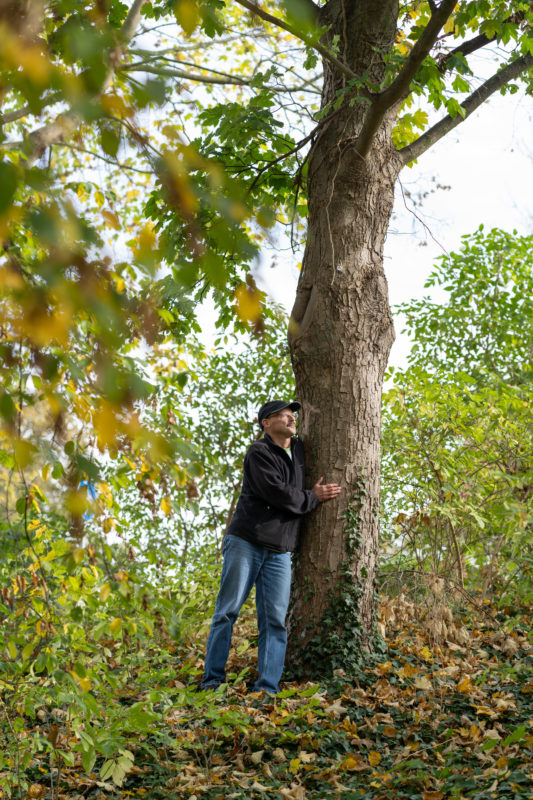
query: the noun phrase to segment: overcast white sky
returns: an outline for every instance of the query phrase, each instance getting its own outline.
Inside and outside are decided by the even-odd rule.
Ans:
[[[520,93],[503,97],[498,94],[427,152],[412,169],[404,169],[401,176],[403,187],[414,194],[440,184],[451,188],[432,192],[415,211],[431,232],[406,209],[399,185],[396,194],[395,211],[386,245],[385,268],[389,283],[390,301],[394,305],[426,294],[422,286],[432,270],[434,260],[444,252],[459,249],[461,236],[473,232],[482,222],[486,228],[498,227],[508,230],[517,229],[521,235],[533,233],[533,205],[531,200],[533,183],[533,100]],[[286,253],[275,270],[265,266],[261,271],[263,286],[274,300],[281,303],[290,311],[295,294],[298,272],[290,263],[290,252]],[[410,343],[406,335],[401,335],[402,319],[396,319],[397,339],[393,347],[389,364],[404,367]]]

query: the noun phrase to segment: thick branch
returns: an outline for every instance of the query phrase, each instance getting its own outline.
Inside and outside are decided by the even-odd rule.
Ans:
[[[471,115],[488,97],[514,79],[526,70],[533,66],[533,56],[528,53],[507,65],[484,83],[461,104],[464,111],[464,117],[458,113],[456,117],[446,116],[416,140],[399,151],[404,164],[414,161],[440,139]]]
[[[30,152],[27,159],[30,164],[42,156],[46,148],[58,142],[62,142],[73,133],[84,120],[78,112],[70,111],[61,115],[54,121],[32,132],[29,136]],[[139,24],[141,17],[141,10],[146,0],[134,0],[134,1],[120,31],[121,46],[126,45],[132,38]],[[111,80],[114,72],[115,67],[111,65],[103,82],[99,93],[103,92]],[[119,54],[115,52],[115,58],[110,59],[112,64],[118,60]]]
[[[29,105],[24,106],[24,107],[8,112],[0,116],[0,127],[29,115],[33,115],[35,112],[31,109]],[[61,93],[55,92],[41,100],[41,110],[46,107],[60,101],[62,97]]]
[[[467,56],[490,43],[495,41],[496,37],[487,38],[483,33],[465,42],[455,48],[448,53],[441,55],[438,60],[439,70],[444,74],[448,68],[449,63],[455,55],[460,55]]]
[[[407,95],[412,81],[435,42],[439,33],[456,6],[456,0],[442,0],[439,7],[434,7],[429,21],[421,36],[415,44],[409,56],[398,74],[390,86],[376,96],[368,110],[364,123],[356,143],[356,150],[362,157],[366,156],[370,148],[374,137],[387,110]]]
[[[310,47],[314,48],[318,52],[327,60],[336,66],[339,71],[351,79],[357,78],[357,76],[348,66],[338,59],[324,47],[321,43],[316,41],[311,37],[301,33],[290,24],[262,10],[256,5],[248,0],[235,0],[241,5],[254,14],[258,16],[262,19],[290,33]]]

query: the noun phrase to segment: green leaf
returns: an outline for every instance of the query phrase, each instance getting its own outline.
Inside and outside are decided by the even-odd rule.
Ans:
[[[121,140],[120,133],[110,126],[102,126],[100,133],[100,141],[102,149],[105,153],[112,157],[117,155],[120,145]]]
[[[481,746],[481,750],[484,751],[490,750],[500,744],[500,740],[498,739],[487,739]]]
[[[527,726],[518,726],[503,740],[502,745],[504,747],[514,743],[522,740],[527,734],[528,729]]]
[[[83,750],[81,757],[83,768],[88,775],[92,770],[96,761],[96,753],[95,748],[91,747],[87,750]]]
[[[17,169],[13,164],[7,161],[2,161],[0,164],[0,214],[5,213],[9,208],[12,202],[17,186]]]
[[[100,770],[100,777],[102,781],[105,781],[112,777],[116,765],[114,760],[110,759],[105,761]]]

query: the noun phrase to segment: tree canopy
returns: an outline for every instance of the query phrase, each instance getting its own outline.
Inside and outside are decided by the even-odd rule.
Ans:
[[[347,650],[341,634],[354,632],[365,588],[367,632],[376,630],[374,567],[377,559],[380,385],[393,333],[380,261],[396,175],[470,115],[494,92],[532,91],[533,9],[526,0],[285,1],[262,7],[247,0],[132,0],[4,0],[0,4],[0,242],[0,354],[1,616],[1,791],[12,797],[43,795],[31,785],[47,767],[45,792],[56,798],[65,770],[83,770],[92,792],[122,784],[142,752],[154,764],[168,751],[179,760],[189,743],[209,774],[218,740],[232,747],[256,722],[193,696],[200,660],[198,640],[214,591],[210,566],[235,498],[239,459],[253,432],[253,409],[272,386],[281,393],[293,387],[278,313],[270,308],[252,276],[267,247],[308,246],[290,332],[298,392],[303,394],[305,434],[317,408],[331,428],[308,442],[315,469],[342,470],[343,504],[325,529],[333,578],[321,582],[321,601],[335,600],[338,650],[324,662],[307,653],[318,672],[346,657],[355,709],[362,650],[354,639]],[[451,285],[448,311],[426,306],[408,308],[421,358],[387,398],[385,519],[388,549],[398,570],[439,571],[464,591],[527,586],[530,522],[524,509],[529,496],[528,431],[523,402],[529,379],[520,323],[529,308],[512,288],[530,242],[498,233],[474,236],[437,277]],[[503,702],[520,714],[521,727],[489,737],[484,719],[461,719],[477,676],[474,665],[449,683],[455,727],[468,724],[466,740],[504,749],[487,770],[507,768],[507,749],[524,740],[530,692],[527,669]],[[372,713],[398,694],[392,682],[408,680],[405,693],[429,719],[427,674],[417,688],[411,668],[434,659],[419,638],[414,650],[400,644],[372,675],[380,685]],[[356,724],[368,724],[366,711],[343,720],[343,732],[323,731],[324,770],[358,773]],[[447,757],[448,729],[442,728],[438,745],[445,774],[404,776],[406,750],[384,761],[426,800],[437,800],[456,763]],[[279,746],[315,721],[317,701],[285,707],[292,721]],[[219,334],[214,354],[199,341],[198,308],[212,302]],[[523,619],[505,622],[514,636],[484,642],[514,655],[522,644]],[[168,710],[189,707],[198,738],[182,725],[174,738],[167,732]],[[294,798],[304,797],[305,759],[297,749],[289,763]],[[491,689],[475,707],[493,721],[501,708]],[[489,52],[493,73],[478,77],[477,55]],[[311,622],[311,598],[301,591],[299,618]],[[364,762],[374,769],[382,758],[367,740]],[[526,774],[517,767],[504,790],[510,794]],[[420,445],[429,442],[438,458],[420,460]],[[425,722],[404,745],[429,737]],[[456,785],[475,795],[460,766]],[[374,409],[371,418],[353,413],[353,403]],[[342,341],[344,362],[335,362],[332,345]],[[358,323],[339,337],[339,320]],[[439,385],[441,369],[448,371],[448,394]],[[482,778],[483,791],[496,780],[491,771]],[[213,725],[215,743],[200,728]],[[236,681],[247,677],[237,659]],[[462,280],[477,279],[469,295]],[[393,722],[404,728],[403,710]],[[382,774],[377,788],[391,784]]]

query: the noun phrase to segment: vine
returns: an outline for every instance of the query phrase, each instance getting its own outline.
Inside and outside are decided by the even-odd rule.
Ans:
[[[354,492],[344,513],[345,525],[345,557],[342,563],[333,589],[334,599],[318,623],[316,619],[312,620],[304,633],[305,644],[296,649],[291,660],[296,669],[310,675],[324,677],[330,675],[334,670],[342,669],[349,674],[358,674],[366,658],[365,636],[360,620],[360,604],[362,593],[361,581],[365,575],[358,579],[355,575],[355,566],[360,553],[362,542],[362,513],[366,503],[367,493],[365,477],[361,475],[356,482]],[[305,591],[312,594],[313,588],[306,585]],[[307,637],[309,630],[313,630],[312,636]]]

